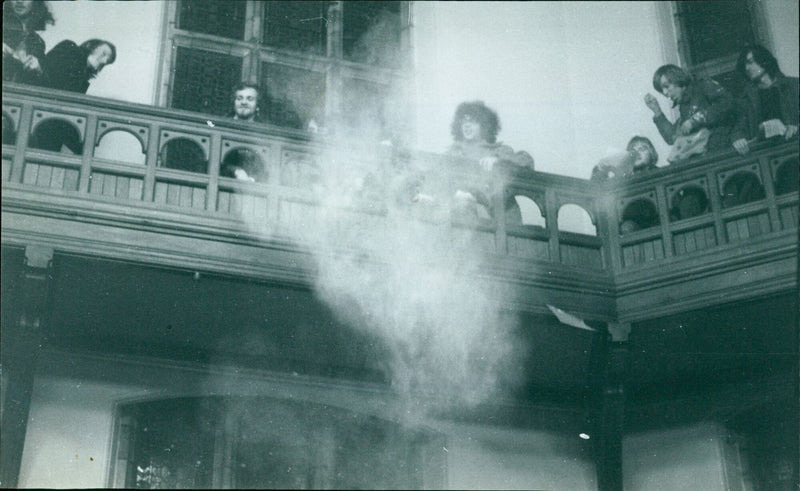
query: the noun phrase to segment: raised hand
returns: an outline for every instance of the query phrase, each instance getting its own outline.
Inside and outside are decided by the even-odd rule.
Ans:
[[[659,115],[662,114],[662,109],[661,111],[660,105],[656,97],[649,93],[644,96],[644,101],[648,108],[652,110],[655,115]]]
[[[739,138],[732,143],[733,147],[739,154],[744,155],[749,153],[749,146],[748,141],[744,138]]]

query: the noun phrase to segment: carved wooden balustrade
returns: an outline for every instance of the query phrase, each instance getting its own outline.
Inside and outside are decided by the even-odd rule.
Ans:
[[[519,270],[519,263],[535,263],[539,272],[599,282],[595,287],[614,297],[615,288],[635,290],[644,279],[681,269],[674,265],[737,261],[736,256],[752,254],[770,245],[795,252],[798,221],[797,140],[779,145],[756,145],[748,157],[729,153],[700,159],[688,165],[664,168],[622,183],[595,184],[590,181],[519,169],[502,169],[489,176],[470,171],[469,165],[439,155],[419,153],[404,155],[388,146],[359,145],[360,149],[342,153],[354,145],[298,131],[263,125],[250,125],[223,118],[21,86],[4,83],[2,172],[3,210],[34,216],[73,216],[88,224],[103,221],[121,228],[140,228],[173,236],[209,238],[224,243],[291,243],[294,226],[312,227],[325,191],[319,177],[337,162],[328,155],[345,155],[349,168],[365,169],[362,198],[344,208],[379,228],[398,195],[380,175],[370,175],[370,169],[393,169],[444,182],[449,195],[459,189],[483,189],[491,203],[486,214],[474,220],[453,215],[445,222],[454,237],[467,233],[488,255],[495,255],[498,269]],[[682,219],[670,216],[679,196],[698,191],[708,204],[699,215]],[[575,205],[584,211],[594,230],[571,232],[560,226],[565,205]],[[631,232],[621,232],[621,224],[632,209],[646,209],[657,218],[655,225]],[[81,145],[82,153],[56,152],[37,142],[54,133]],[[221,176],[233,158],[245,159],[254,183]],[[24,242],[13,226],[4,226],[4,243]],[[736,194],[755,187],[754,201],[742,202]],[[369,192],[368,180],[372,179],[379,184]],[[420,221],[432,220],[421,213]]]

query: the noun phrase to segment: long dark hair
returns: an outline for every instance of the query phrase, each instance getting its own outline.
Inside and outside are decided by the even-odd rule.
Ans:
[[[47,2],[43,0],[33,1],[32,4],[31,10],[27,17],[26,30],[33,31],[41,31],[45,30],[47,24],[54,25],[55,21]],[[17,16],[13,11],[12,2],[8,1],[3,3],[3,15],[10,15]]]
[[[748,78],[745,66],[748,53],[752,53],[754,61],[761,67],[773,78],[781,73],[776,59],[767,49],[760,45],[748,45],[740,51],[736,66],[736,71],[741,74],[746,78]]]
[[[461,127],[462,121],[465,116],[469,116],[480,124],[483,135],[487,142],[495,144],[497,135],[501,128],[499,117],[495,111],[485,105],[483,101],[473,101],[471,102],[462,102],[457,108],[451,124],[451,134],[455,141],[463,141],[463,135]]]
[[[108,41],[99,39],[90,39],[81,44],[80,47],[87,59],[90,54],[98,47],[102,45],[108,45],[111,51],[111,55],[106,65],[114,63],[116,56],[116,48],[114,44]],[[90,79],[96,77],[100,70],[99,70],[87,65],[87,70]]]

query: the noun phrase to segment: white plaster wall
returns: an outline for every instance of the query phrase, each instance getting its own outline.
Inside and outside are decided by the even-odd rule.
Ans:
[[[131,388],[119,385],[56,377],[37,378],[33,396],[19,480],[20,488],[105,488],[112,442],[114,401],[131,393]]]
[[[448,486],[452,489],[535,489],[592,490],[597,489],[594,464],[587,458],[592,452],[581,449],[582,441],[577,434],[572,438],[530,430],[511,430],[499,428],[462,425],[448,432],[447,462]]]
[[[654,3],[644,2],[416,2],[414,6],[415,44],[417,49],[416,82],[419,106],[418,146],[429,151],[442,151],[450,143],[449,124],[457,103],[466,100],[481,99],[499,112],[503,125],[499,139],[517,149],[525,149],[535,157],[537,170],[586,178],[597,161],[611,151],[623,149],[631,136],[638,134],[650,137],[657,145],[661,140],[642,101],[643,94],[651,90],[651,74],[663,61]]]
[[[798,77],[800,61],[798,50],[800,43],[800,25],[798,21],[800,14],[798,8],[800,4],[797,0],[768,0],[762,2],[767,23],[770,27],[773,46],[773,53],[778,61],[782,71],[787,75]]]
[[[117,58],[114,64],[107,66],[91,83],[86,94],[152,105],[155,101],[155,91],[162,26],[162,12],[167,2],[155,1],[113,1],[101,2],[81,1],[49,1],[55,20],[55,25],[49,26],[41,34],[48,50],[64,39],[68,39],[80,44],[89,39],[96,38],[108,40],[117,47]]]
[[[726,468],[723,443],[726,432],[723,428],[713,423],[703,423],[692,426],[626,436],[623,441],[623,485],[626,490],[660,491],[701,490],[705,491],[739,489],[741,485],[741,475],[728,475],[731,469]]]

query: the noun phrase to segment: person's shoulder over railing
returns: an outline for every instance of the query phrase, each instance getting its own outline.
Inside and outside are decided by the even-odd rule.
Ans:
[[[748,154],[751,144],[761,140],[769,140],[777,142],[788,140],[797,136],[800,115],[799,104],[799,85],[797,77],[789,77],[782,73],[774,56],[762,46],[752,45],[741,49],[737,63],[737,72],[745,81],[744,89],[738,100],[739,115],[732,132],[732,146],[739,154]]]
[[[651,94],[646,94],[644,98],[645,104],[654,112],[653,121],[665,142],[673,146],[672,150],[667,159],[670,163],[683,163],[694,157],[728,148],[731,129],[736,120],[736,107],[733,97],[729,91],[713,80],[695,78],[679,67],[669,64],[658,68],[654,74],[652,83],[655,90],[671,100],[674,107],[678,107],[678,117],[673,123],[666,117],[657,99]]]
[[[44,31],[47,24],[54,24],[54,19],[46,1],[8,1],[3,3],[3,81],[34,85],[41,85],[43,77],[43,64],[45,53],[45,43],[37,31]]]

